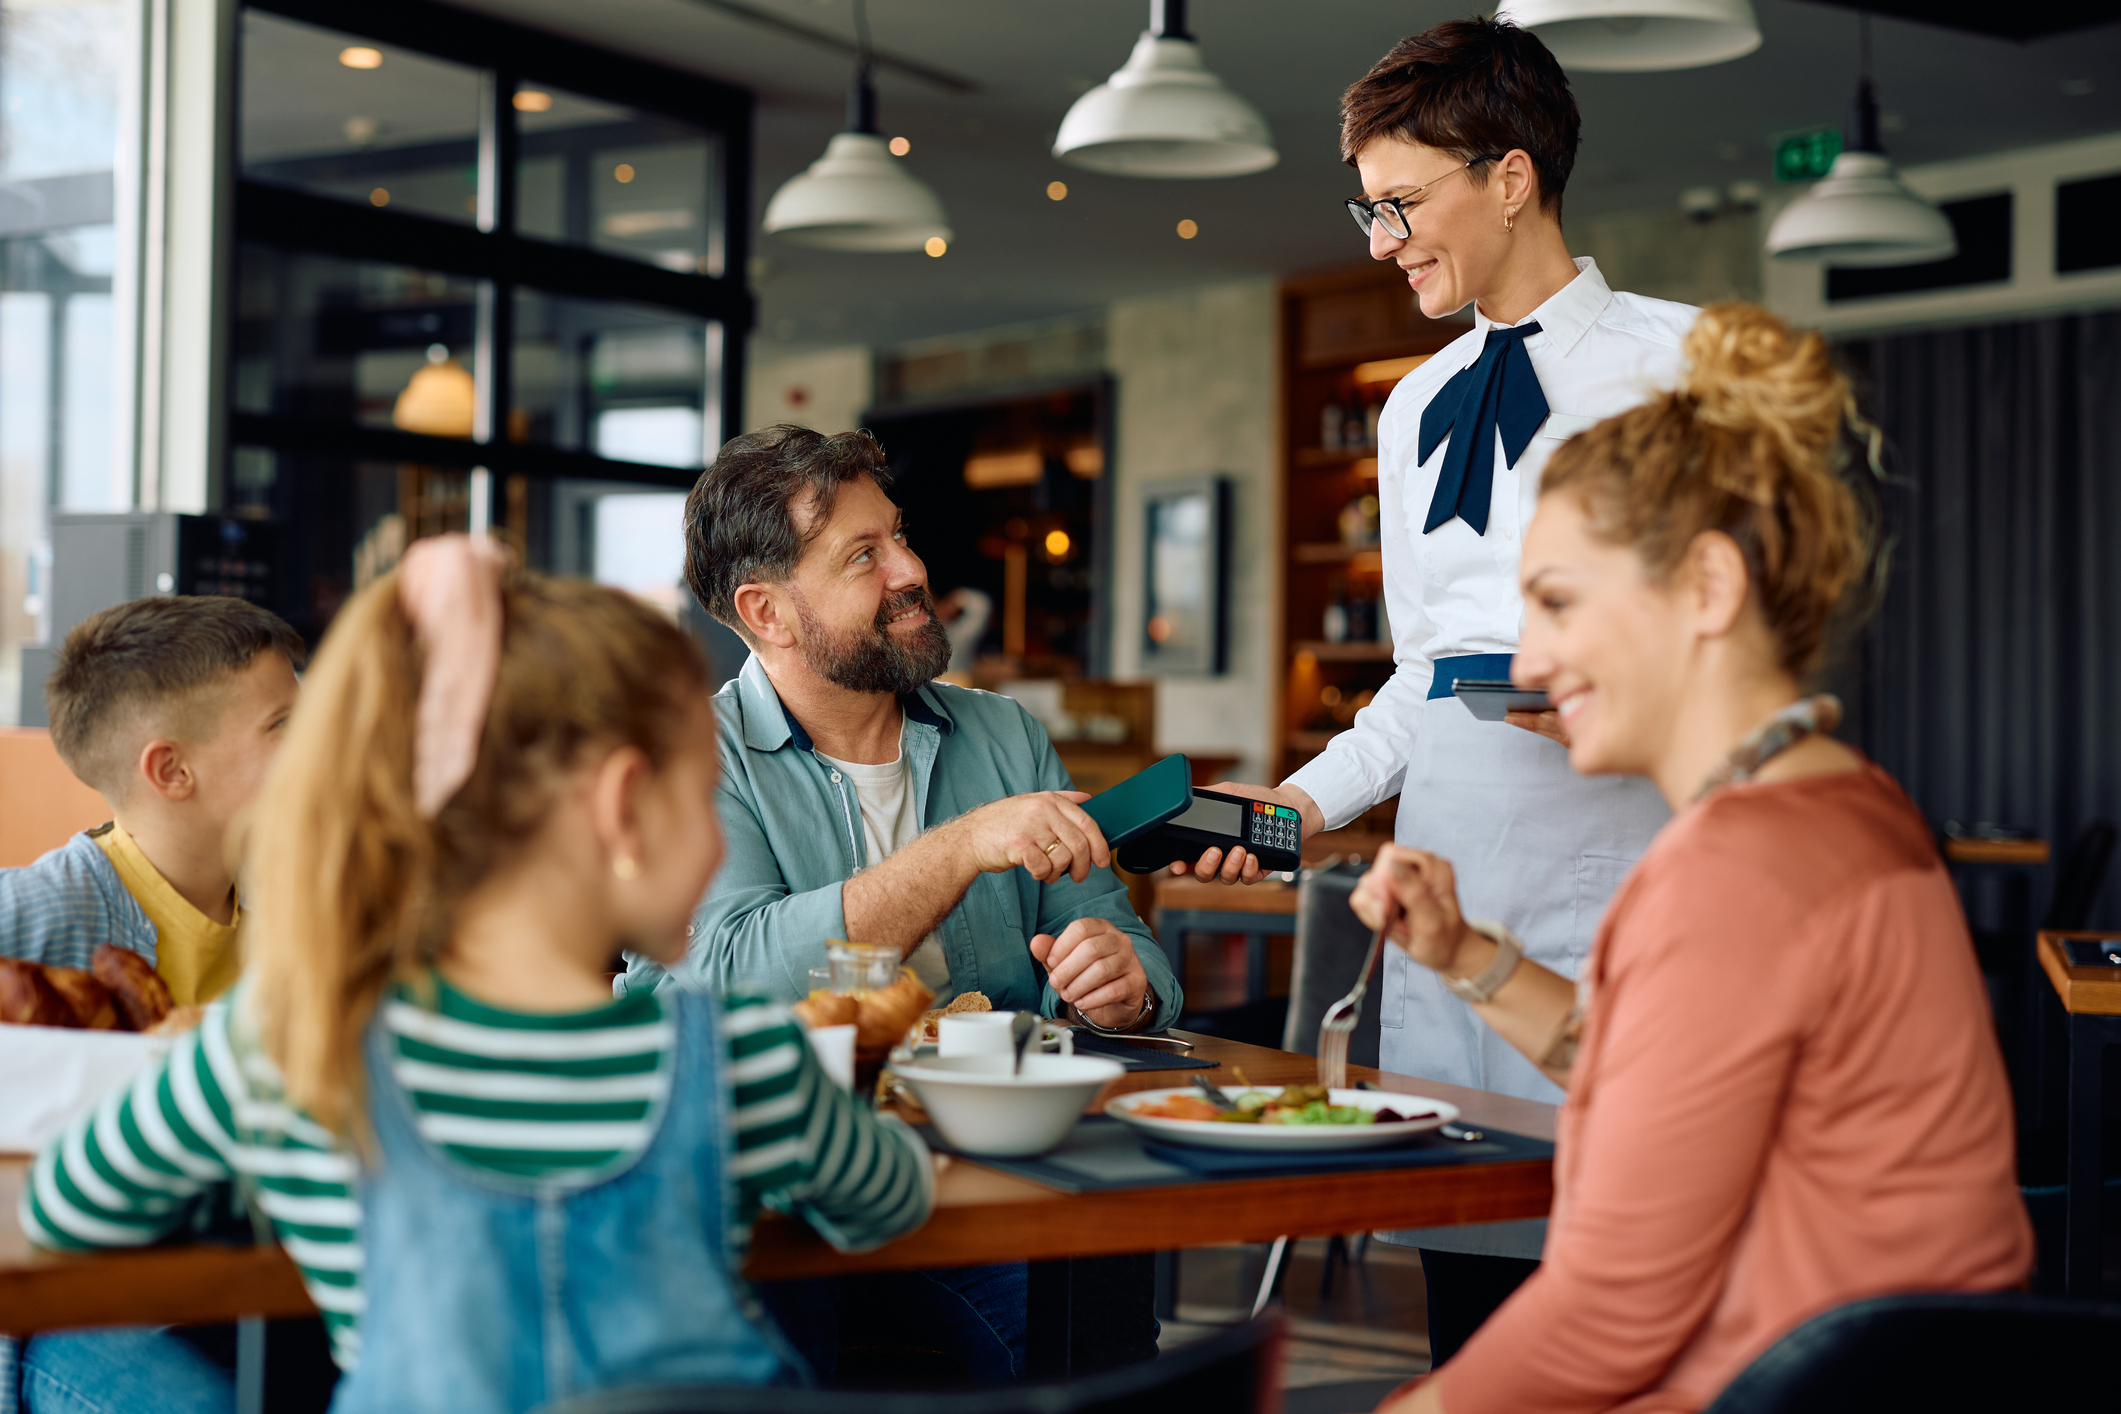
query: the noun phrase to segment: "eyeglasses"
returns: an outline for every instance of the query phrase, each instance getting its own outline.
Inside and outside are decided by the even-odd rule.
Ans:
[[[1469,171],[1475,164],[1498,160],[1505,154],[1488,154],[1471,158],[1461,166],[1397,198],[1385,198],[1373,201],[1358,197],[1347,198],[1345,204],[1360,230],[1368,237],[1375,223],[1380,221],[1394,238],[1405,239],[1410,233],[1406,212],[1408,203],[1417,204],[1423,192],[1461,171]]]

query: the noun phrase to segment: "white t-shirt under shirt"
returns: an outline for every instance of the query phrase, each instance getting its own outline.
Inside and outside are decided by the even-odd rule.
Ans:
[[[862,818],[869,865],[874,865],[917,839],[923,831],[920,804],[913,786],[911,769],[902,750],[891,762],[876,764],[851,762],[819,754],[846,775],[854,785]],[[905,961],[922,984],[941,996],[947,989],[950,971],[937,934],[931,930]]]

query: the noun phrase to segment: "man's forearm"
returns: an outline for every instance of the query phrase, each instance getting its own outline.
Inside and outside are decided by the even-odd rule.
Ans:
[[[956,832],[948,824],[930,831],[881,862],[859,872],[843,886],[842,901],[849,942],[894,946],[909,955],[958,903],[979,873],[969,850],[956,840]]]

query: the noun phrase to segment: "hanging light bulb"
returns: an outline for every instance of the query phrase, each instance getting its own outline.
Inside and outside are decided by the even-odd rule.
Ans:
[[[1861,15],[1861,76],[1851,119],[1850,145],[1836,157],[1826,176],[1777,215],[1766,240],[1767,252],[1780,259],[1816,259],[1833,266],[1864,267],[1907,265],[1946,259],[1957,253],[1956,238],[1948,220],[1930,203],[1904,186],[1880,142],[1877,103],[1870,75],[1869,16]]]
[[[1704,66],[1734,59],[1758,49],[1763,39],[1750,0],[1505,0],[1494,17],[1535,32],[1565,68],[1588,71],[1657,71]]]
[[[1266,170],[1279,161],[1269,129],[1260,112],[1206,69],[1197,41],[1185,30],[1185,0],[1151,0],[1151,26],[1137,41],[1124,67],[1076,101],[1062,121],[1053,150],[1056,157],[1075,166],[1109,174],[1144,177],[1199,178],[1238,176]]]
[[[930,189],[909,174],[878,131],[864,0],[855,0],[855,14],[861,53],[848,99],[846,129],[834,136],[819,160],[784,184],[769,201],[762,224],[764,232],[801,244],[827,249],[867,252],[911,252],[927,250],[931,242],[948,242],[953,234],[940,201]]]

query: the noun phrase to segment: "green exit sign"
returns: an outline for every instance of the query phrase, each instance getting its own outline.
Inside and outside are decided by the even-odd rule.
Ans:
[[[1774,152],[1774,169],[1776,180],[1783,182],[1812,181],[1824,176],[1842,150],[1843,142],[1840,130],[1834,127],[1823,127],[1782,135],[1776,140]]]

